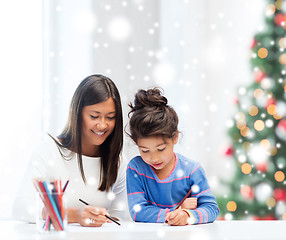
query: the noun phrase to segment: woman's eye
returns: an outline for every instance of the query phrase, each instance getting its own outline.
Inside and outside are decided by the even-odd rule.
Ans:
[[[116,116],[111,116],[113,117],[107,117],[107,119],[112,120],[116,118]]]
[[[97,116],[90,115],[91,118],[93,119],[97,119],[99,117]]]
[[[164,148],[160,148],[162,149],[158,149],[158,151],[164,151],[166,149]]]

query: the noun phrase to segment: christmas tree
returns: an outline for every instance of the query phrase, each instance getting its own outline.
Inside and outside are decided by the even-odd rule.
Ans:
[[[239,88],[236,104],[238,109],[232,120],[234,124],[228,130],[231,142],[231,146],[227,149],[226,154],[234,159],[236,168],[232,179],[228,182],[224,182],[229,190],[223,197],[217,197],[222,219],[282,219],[286,220],[286,182],[285,178],[286,162],[286,43],[286,19],[285,8],[286,3],[282,0],[268,0],[266,5],[264,29],[256,34],[251,45],[251,64],[253,75],[253,82],[248,86]]]

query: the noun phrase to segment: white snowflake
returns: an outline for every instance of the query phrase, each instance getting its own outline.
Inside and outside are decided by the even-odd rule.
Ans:
[[[265,122],[266,127],[270,128],[274,125],[273,120],[269,119],[268,118]]]
[[[134,205],[133,210],[136,212],[140,212],[141,210],[141,206],[139,204],[135,204],[137,205]]]
[[[238,160],[241,164],[242,163],[246,162],[246,156],[242,154],[238,156]]]
[[[87,10],[83,11],[81,11],[76,15],[74,20],[75,28],[76,28],[78,32],[86,34],[91,34],[95,28],[97,24],[97,21],[95,16],[91,11]]]
[[[229,213],[228,213],[224,215],[225,220],[232,220],[233,219],[233,215]]]
[[[123,16],[113,17],[108,25],[108,32],[111,38],[116,41],[121,41],[125,40],[130,36],[131,30],[131,24],[129,20],[125,17]]]
[[[250,149],[249,154],[248,152],[249,157],[253,163],[258,164],[264,163],[268,161],[268,153],[266,149],[260,145],[255,145]]]
[[[257,200],[261,202],[265,202],[268,198],[272,196],[273,190],[271,186],[267,183],[263,183],[265,182],[262,183],[258,185],[257,186],[255,190],[255,195]]]
[[[211,103],[209,107],[209,108],[211,112],[215,112],[219,109],[218,108],[217,104],[213,103]]]
[[[107,195],[108,200],[112,201],[113,200],[115,199],[115,194],[113,192],[109,192]]]
[[[160,63],[159,63],[155,66],[154,67],[153,72],[153,76],[155,80],[158,85],[163,87],[167,86],[173,82],[175,75],[175,68],[172,64],[164,62]]]
[[[184,173],[183,169],[178,169],[176,172],[176,176],[179,178],[183,176],[184,174]]]
[[[200,191],[200,187],[197,185],[193,185],[192,188],[192,192],[194,193],[198,193]]]
[[[96,179],[94,177],[90,177],[87,181],[87,184],[90,185],[95,185],[96,183]]]
[[[284,117],[286,116],[286,104],[284,102],[280,101],[278,101],[276,105],[277,107],[277,114]]]

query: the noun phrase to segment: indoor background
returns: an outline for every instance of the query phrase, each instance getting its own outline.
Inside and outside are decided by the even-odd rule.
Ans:
[[[263,30],[265,0],[155,0],[87,0],[83,1],[71,0],[12,0],[0,2],[0,27],[1,31],[0,46],[1,79],[0,96],[1,126],[0,124],[1,140],[0,180],[1,184],[0,205],[0,218],[10,218],[11,204],[15,193],[33,150],[48,132],[55,136],[61,132],[67,119],[69,105],[73,93],[79,82],[89,75],[99,73],[110,77],[117,85],[121,94],[124,113],[124,124],[128,122],[128,104],[138,89],[158,86],[163,88],[170,105],[174,107],[179,116],[180,141],[174,150],[202,163],[210,184],[215,194],[221,193],[219,178],[227,178],[232,176],[233,163],[223,153],[229,142],[227,132],[229,120],[236,110],[235,101],[238,87],[253,82],[250,64],[251,53],[250,48],[253,37],[256,33]],[[133,143],[125,136],[124,154],[129,160],[138,152]]]

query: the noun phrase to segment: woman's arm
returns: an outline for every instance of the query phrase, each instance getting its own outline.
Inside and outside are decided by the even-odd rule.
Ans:
[[[82,209],[76,208],[68,208],[68,223],[78,223],[83,226],[88,227],[99,227],[103,225],[104,223],[108,221],[108,220],[105,216],[105,215],[109,215],[106,209],[104,208],[100,208],[92,206],[86,206]]]
[[[108,210],[111,216],[116,217],[122,220],[131,220],[128,210],[127,194],[126,189],[126,173],[127,161],[125,157],[122,157],[118,173],[117,179],[114,185],[111,190],[111,193],[107,193],[110,198],[114,198],[110,207]]]

